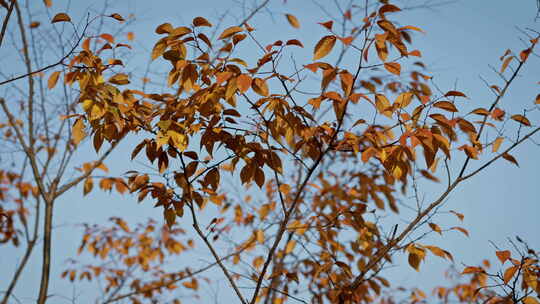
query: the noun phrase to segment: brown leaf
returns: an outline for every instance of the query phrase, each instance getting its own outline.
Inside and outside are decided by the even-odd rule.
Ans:
[[[211,27],[212,25],[208,20],[202,17],[195,17],[192,22],[195,27],[204,26]]]
[[[291,39],[293,40],[288,40],[286,43],[286,45],[295,45],[303,48],[304,47],[302,43],[299,40],[295,39]]]
[[[448,97],[465,97],[467,96],[463,93],[458,91],[449,91],[443,96]]]
[[[429,223],[430,228],[434,231],[440,234],[441,236],[442,234],[442,230],[437,224],[433,223]]]
[[[440,102],[436,102],[433,106],[450,112],[458,112],[458,110],[454,104],[448,101],[438,101]]]
[[[297,18],[293,15],[289,14],[285,14],[286,17],[290,25],[294,27],[295,28],[300,28],[300,24]]]
[[[218,38],[219,39],[226,39],[237,33],[242,32],[243,30],[241,27],[237,26],[233,26],[224,30]]]
[[[516,159],[511,155],[507,153],[505,153],[501,155],[503,156],[502,157],[507,160],[513,163],[517,166],[519,167],[519,165]]]
[[[113,14],[108,17],[110,17],[115,19],[121,22],[125,21],[125,20],[121,15],[117,13],[113,13]]]
[[[69,16],[65,13],[59,13],[55,15],[52,20],[51,23],[64,22],[70,22],[71,20]]]
[[[269,95],[269,90],[265,80],[264,80],[260,78],[254,78],[251,84],[253,90],[258,94],[265,97]]]
[[[483,271],[485,270],[480,267],[468,266],[463,270],[461,274],[468,274],[481,273],[485,272]]]
[[[401,71],[401,66],[399,63],[395,62],[391,62],[387,63],[384,63],[384,67],[385,67],[388,72],[389,70],[389,72],[399,76]]]
[[[52,5],[52,0],[43,0],[44,3],[46,7],[51,7]]]
[[[332,35],[329,35],[324,37],[315,45],[314,52],[313,60],[317,60],[324,57],[329,54],[332,49],[334,46],[336,41],[336,37]]]

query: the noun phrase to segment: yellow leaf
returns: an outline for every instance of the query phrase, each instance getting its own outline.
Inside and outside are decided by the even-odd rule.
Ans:
[[[291,26],[293,26],[295,28],[300,28],[300,24],[297,18],[293,15],[289,14],[285,14],[286,17]]]
[[[515,56],[510,56],[506,58],[503,63],[501,68],[500,73],[504,73],[505,70],[508,66],[511,61],[514,57]]]
[[[285,250],[285,254],[287,254],[291,253],[294,249],[296,245],[296,240],[290,240],[287,244]]]
[[[70,22],[71,20],[69,16],[65,13],[59,13],[55,15],[52,20],[51,23],[64,22]]]
[[[394,104],[395,105],[401,108],[403,108],[407,106],[411,103],[413,95],[411,92],[405,92],[403,93],[402,93],[395,99]]]
[[[336,41],[336,37],[332,35],[329,35],[324,37],[315,45],[314,52],[313,60],[317,60],[324,57],[329,54],[332,49],[334,46]]]
[[[535,297],[531,296],[528,296],[526,297],[521,301],[525,304],[540,304],[540,303]]]
[[[243,30],[241,27],[237,26],[233,26],[224,30],[218,39],[224,39],[228,38],[237,33],[243,31]]]
[[[504,139],[504,137],[499,137],[493,142],[492,151],[492,152],[496,153],[499,149]]]
[[[52,73],[48,80],[48,88],[50,89],[54,88],[58,80],[60,73],[60,71],[56,71]]]
[[[72,139],[75,145],[77,145],[86,137],[86,133],[84,129],[84,124],[81,118],[77,119],[73,126],[72,131]]]
[[[395,62],[390,62],[388,63],[384,63],[384,65],[385,69],[391,73],[399,76],[401,71],[401,67],[399,63]]]
[[[256,237],[257,241],[261,244],[263,244],[265,239],[264,232],[260,229],[256,231]]]

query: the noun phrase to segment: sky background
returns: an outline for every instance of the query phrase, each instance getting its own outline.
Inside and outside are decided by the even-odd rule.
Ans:
[[[481,80],[480,75],[492,83],[501,83],[489,66],[500,67],[499,58],[507,48],[518,51],[524,48],[519,30],[528,27],[540,29],[535,21],[536,5],[534,0],[509,1],[505,0],[481,1],[458,1],[433,9],[418,9],[405,12],[398,18],[404,25],[411,24],[424,29],[426,33],[414,35],[414,47],[422,51],[424,61],[430,68],[430,72],[438,86],[447,90],[457,88],[469,96],[470,110],[492,103],[492,95]],[[445,233],[443,237],[433,234],[421,242],[452,250],[457,268],[480,263],[483,258],[490,258],[495,263],[494,249],[489,240],[504,248],[508,246],[507,238],[518,235],[529,242],[532,247],[540,249],[540,188],[538,172],[540,168],[539,147],[529,143],[522,146],[513,153],[520,163],[520,169],[505,161],[501,161],[460,186],[447,200],[445,210],[453,209],[466,215],[462,226],[471,232],[468,238],[457,232]],[[86,197],[81,198],[82,186],[61,197],[56,209],[52,280],[50,292],[70,297],[72,292],[80,294],[79,303],[89,303],[95,293],[92,286],[77,287],[59,278],[67,259],[75,256],[83,229],[75,224],[80,222],[105,223],[112,216],[120,216],[131,222],[143,221],[150,217],[163,222],[161,209],[153,209],[151,203],[137,204],[132,197],[94,191]],[[189,1],[181,0],[156,0],[152,1],[120,0],[111,4],[107,12],[126,16],[133,12],[137,20],[125,30],[135,32],[133,58],[128,62],[142,68],[148,61],[148,52],[159,37],[153,32],[156,26],[166,21],[178,26],[189,23],[195,16],[203,16],[215,23],[218,17],[228,10],[225,24],[232,25],[244,15],[241,2],[208,0]],[[295,53],[299,62],[309,62],[314,44],[325,32],[317,23],[329,20],[316,4],[308,0],[288,0],[285,6],[282,1],[271,0],[268,8],[262,11],[250,24],[257,29],[257,37],[267,43],[280,39],[301,38],[306,50]],[[406,261],[398,262],[398,266],[389,270],[388,278],[398,283],[431,286],[445,283],[441,275],[450,264],[429,256],[419,274],[406,265]],[[527,66],[503,101],[505,108],[516,113],[526,104],[531,105],[539,90],[539,58],[532,58],[531,63]],[[26,304],[36,297],[39,280],[39,247],[14,293]],[[137,141],[128,141],[123,143],[106,163],[114,176],[136,167],[143,168],[140,163],[131,163],[126,160]],[[76,1],[71,2],[68,12],[74,21],[89,9],[101,9],[103,1]],[[5,254],[0,253],[1,276],[12,272],[21,254],[11,249]],[[221,278],[219,272],[215,272],[215,279],[219,281],[220,302],[235,302],[234,295]],[[287,25],[283,13],[292,13],[299,19],[302,26],[298,31]],[[436,222],[446,228],[460,224],[454,217],[442,215]],[[440,185],[427,184],[424,190],[426,198],[437,195],[441,189]],[[65,1],[55,1],[51,13],[66,11]],[[211,259],[205,254],[192,263],[202,266]],[[91,150],[80,154],[81,162],[93,159]],[[70,302],[60,296],[50,303]],[[245,49],[243,56],[252,56],[253,50]],[[36,8],[43,10],[42,1],[35,1]],[[210,303],[210,296],[201,298],[201,303]],[[0,280],[0,290],[5,288],[5,280]],[[1,48],[0,55],[5,55],[6,48]]]

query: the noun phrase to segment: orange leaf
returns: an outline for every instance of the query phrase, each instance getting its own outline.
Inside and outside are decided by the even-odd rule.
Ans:
[[[457,230],[461,232],[467,236],[468,238],[469,236],[469,234],[467,230],[461,227],[453,227],[449,229],[453,230]]]
[[[48,80],[48,88],[50,89],[54,88],[58,80],[60,73],[60,71],[56,71],[52,73]]]
[[[500,73],[504,73],[504,72],[513,58],[514,58],[514,56],[510,56],[506,58],[503,63],[501,68]]]
[[[254,78],[251,84],[253,90],[258,94],[265,97],[269,95],[269,90],[265,80],[264,80],[260,78]]]
[[[384,63],[384,67],[385,67],[388,72],[389,70],[389,72],[399,76],[401,71],[401,67],[399,63],[395,62],[391,62],[387,63]]]
[[[503,278],[505,284],[507,284],[512,278],[515,274],[519,267],[517,266],[512,266],[508,268],[507,268],[504,273]]]
[[[502,263],[504,264],[505,261],[511,258],[511,252],[508,250],[504,250],[506,251],[496,251],[496,255],[501,262]]]
[[[463,221],[464,217],[464,215],[455,211],[451,210],[448,212],[452,213],[458,217],[460,221]]]
[[[485,272],[483,271],[485,270],[480,267],[467,266],[463,271],[462,274],[468,274],[481,273]]]
[[[241,74],[241,75],[237,77],[237,83],[238,87],[242,93],[246,92],[251,86],[252,82],[252,78],[249,75],[245,74]]]
[[[236,26],[232,26],[224,30],[220,36],[219,35],[218,39],[224,39],[228,38],[237,33],[242,31],[244,30],[240,27]]]
[[[134,39],[134,33],[132,32],[128,32],[127,34],[127,38],[129,41],[133,41]]]
[[[527,126],[531,126],[531,124],[529,120],[524,116],[519,114],[518,114],[511,116],[511,120],[512,119],[522,124],[523,125]]]
[[[500,146],[504,140],[504,137],[499,137],[493,142],[492,151],[492,152],[496,153],[499,150]]]
[[[44,3],[46,7],[51,7],[52,5],[52,0],[43,0]]]
[[[70,22],[71,20],[71,18],[65,13],[59,13],[55,15],[52,20],[51,23],[64,22]]]
[[[285,14],[286,17],[290,25],[294,27],[295,28],[300,28],[300,24],[297,18],[293,15],[289,14]]]
[[[336,37],[332,35],[329,35],[324,37],[315,45],[314,52],[313,60],[317,60],[324,57],[329,54],[332,49],[334,46],[336,41]]]

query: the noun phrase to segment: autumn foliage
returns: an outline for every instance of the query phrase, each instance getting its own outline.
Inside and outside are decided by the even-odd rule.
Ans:
[[[167,69],[165,79],[154,80],[166,84],[166,90],[137,86],[116,50],[128,51],[134,46],[107,33],[80,36],[78,46],[63,62],[65,68],[56,65],[45,71],[48,91],[61,84],[79,91],[72,110],[60,118],[71,126],[60,134],[67,137],[66,149],[75,149],[88,143],[101,156],[127,138],[135,143],[128,155],[154,169],[140,172],[127,167],[124,176],[99,176],[94,172],[109,172],[103,158],[77,166],[84,195],[98,189],[118,192],[135,201],[150,203],[163,211],[163,217],[132,225],[115,216],[105,227],[86,223],[78,254],[61,275],[71,281],[102,281],[100,302],[109,303],[129,298],[133,303],[180,302],[171,291],[183,288],[196,299],[201,284],[212,284],[214,279],[204,272],[218,267],[238,303],[396,303],[400,298],[408,302],[516,303],[537,304],[540,291],[540,269],[537,253],[521,240],[509,250],[496,250],[498,265],[458,266],[433,294],[420,288],[398,290],[384,270],[403,254],[413,270],[422,271],[423,261],[437,257],[453,262],[452,250],[425,243],[421,230],[442,234],[454,231],[467,236],[469,232],[460,225],[465,216],[454,210],[455,226],[443,227],[430,220],[457,187],[501,160],[519,164],[513,150],[540,131],[529,112],[537,111],[540,98],[522,102],[523,112],[510,114],[501,102],[519,73],[533,58],[539,35],[531,31],[525,49],[505,52],[498,63],[503,83],[489,86],[496,97],[468,112],[466,88],[441,90],[433,81],[414,44],[414,36],[425,31],[417,26],[395,23],[394,16],[407,13],[387,1],[365,1],[371,4],[360,10],[347,10],[342,18],[351,28],[343,36],[332,21],[322,22],[302,21],[289,12],[283,17],[294,30],[310,22],[327,32],[315,42],[300,39],[261,41],[250,17],[240,23],[222,27],[212,36],[217,21],[198,16],[189,24],[162,23],[154,30],[159,37],[148,55]],[[10,189],[17,189],[23,198],[45,191],[34,182],[26,182],[18,174],[0,171],[2,224],[0,234],[2,243],[19,243],[13,226],[16,217],[26,222],[27,212],[21,199],[10,200]],[[167,261],[184,258],[196,249],[210,253],[214,262],[205,268],[167,269]],[[439,183],[441,190],[430,203],[419,204],[417,184],[419,180]],[[403,200],[413,201],[414,214],[405,223],[396,221]],[[311,49],[311,57],[291,65],[283,61],[301,49]],[[54,15],[52,23],[73,22],[67,13]],[[127,21],[117,13],[98,16],[116,22]],[[8,113],[5,128],[18,129],[14,116]],[[244,46],[255,50],[256,58],[242,58]],[[505,124],[521,130],[517,137],[505,132]]]

